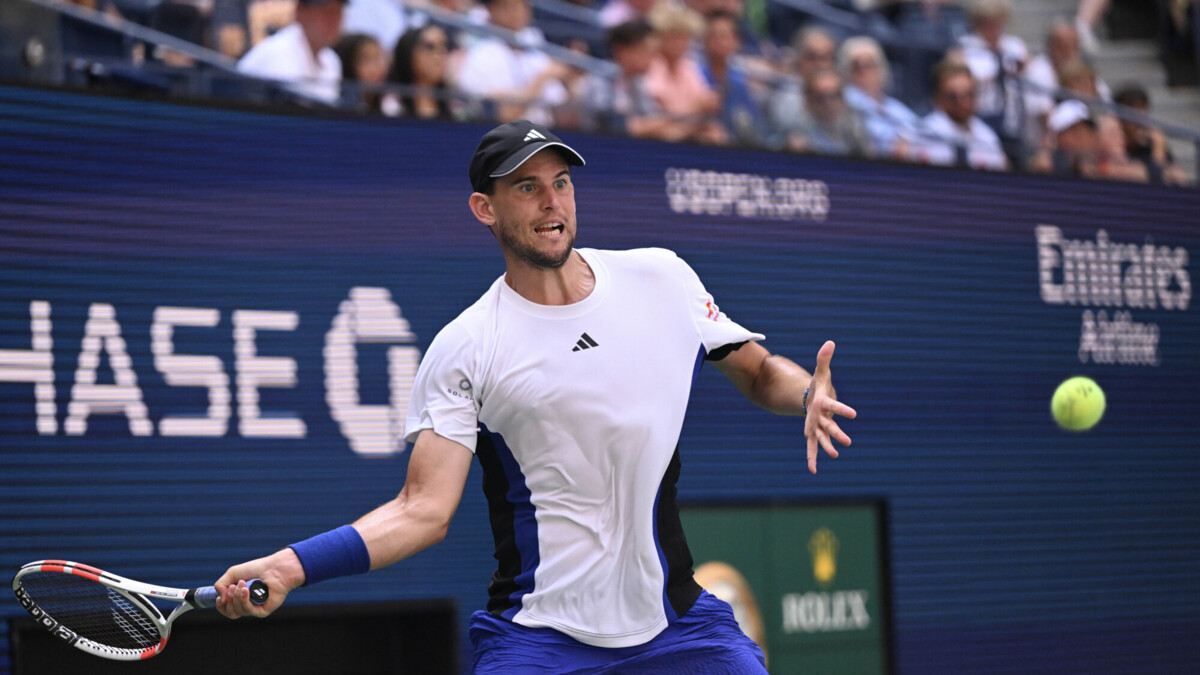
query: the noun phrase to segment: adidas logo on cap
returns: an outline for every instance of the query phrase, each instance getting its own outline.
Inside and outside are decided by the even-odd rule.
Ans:
[[[524,138],[524,141],[527,142],[535,140],[546,140],[546,137],[535,129],[531,129]]]

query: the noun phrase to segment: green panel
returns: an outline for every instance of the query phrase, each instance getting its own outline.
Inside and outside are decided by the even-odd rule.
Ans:
[[[818,672],[829,674],[866,675],[887,673],[887,621],[880,537],[880,510],[873,504],[846,505],[796,505],[749,507],[701,507],[685,509],[681,515],[699,575],[704,563],[719,561],[729,564],[744,577],[764,622],[770,670],[775,673]]]

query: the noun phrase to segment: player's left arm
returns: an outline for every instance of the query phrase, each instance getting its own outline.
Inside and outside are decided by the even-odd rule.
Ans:
[[[747,343],[713,364],[752,402],[777,415],[803,415],[807,409],[804,432],[809,470],[815,474],[818,445],[832,458],[839,456],[832,440],[849,447],[851,439],[833,419],[835,414],[852,420],[856,415],[856,410],[838,401],[831,379],[830,363],[835,347],[833,341],[827,341],[818,352],[815,371],[811,373],[785,357],[772,354],[756,341]]]

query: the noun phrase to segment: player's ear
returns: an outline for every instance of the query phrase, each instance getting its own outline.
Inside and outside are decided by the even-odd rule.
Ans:
[[[490,227],[495,224],[496,219],[489,195],[478,192],[474,192],[469,199],[469,206],[473,214],[481,223]]]

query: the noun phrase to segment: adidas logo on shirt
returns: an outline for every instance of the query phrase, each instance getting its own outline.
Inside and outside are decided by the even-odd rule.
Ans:
[[[527,142],[540,139],[545,141],[545,136],[536,130],[530,130],[524,138],[524,141]]]
[[[583,350],[586,350],[595,347],[599,347],[598,343],[585,332],[577,342],[576,345],[571,351],[576,352]]]

